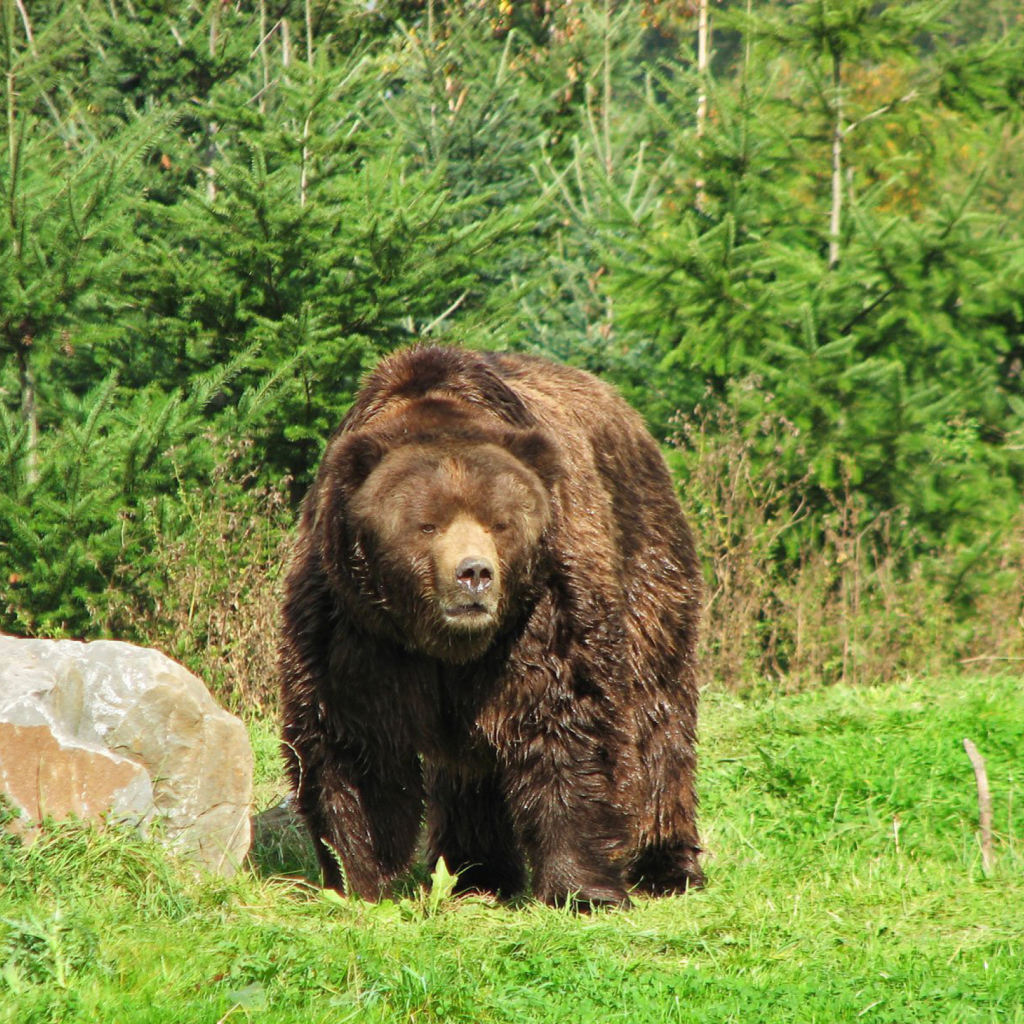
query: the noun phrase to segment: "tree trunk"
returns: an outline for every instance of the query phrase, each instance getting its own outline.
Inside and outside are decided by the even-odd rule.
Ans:
[[[260,94],[259,107],[260,113],[265,113],[266,107],[266,96],[270,81],[270,62],[267,44],[268,28],[267,30],[268,20],[266,0],[260,0],[259,6],[260,34],[260,42],[259,47],[261,58],[263,78],[263,84]]]
[[[303,128],[303,143],[301,157],[300,188],[300,206],[304,207],[307,201],[308,187],[308,171],[310,155],[309,142],[312,111],[311,109],[305,120]],[[311,4],[310,0],[305,1],[305,15],[307,54],[307,64],[312,72],[314,61]]]
[[[220,9],[221,5],[220,0],[213,0],[213,12],[212,10],[209,32],[209,55],[211,59],[216,57],[217,46],[219,37],[219,31]]]
[[[26,480],[29,485],[35,485],[38,480],[37,455],[38,443],[38,421],[35,380],[28,351],[32,339],[26,339],[19,344],[17,352],[21,398],[21,411],[22,419],[26,423],[28,432],[26,454]]]
[[[699,77],[699,86],[696,121],[696,133],[698,141],[698,160],[703,163],[703,153],[699,146],[700,141],[704,136],[708,111],[708,104],[706,78],[709,64],[710,38],[709,0],[699,0],[698,9],[697,47],[697,66]],[[705,180],[702,173],[696,183],[697,194],[696,199],[697,208],[702,210],[705,205]]]
[[[842,116],[841,69],[841,59],[838,53],[832,52],[833,67],[832,72],[834,96],[833,103],[834,122],[832,140],[832,196],[830,216],[828,265],[830,270],[838,265],[840,258],[840,243],[842,204],[842,146],[844,137]]]

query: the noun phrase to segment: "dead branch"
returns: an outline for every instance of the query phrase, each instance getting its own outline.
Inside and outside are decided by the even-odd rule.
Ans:
[[[995,655],[983,655],[959,659],[959,664],[969,664],[981,662],[1005,661],[1014,662],[1020,662],[1024,661],[1024,657],[1005,656]]]
[[[994,864],[992,845],[992,809],[991,798],[987,776],[985,762],[974,743],[969,738],[964,738],[963,745],[972,765],[975,774],[978,794],[979,820],[981,839],[983,868],[986,875],[990,874]]]

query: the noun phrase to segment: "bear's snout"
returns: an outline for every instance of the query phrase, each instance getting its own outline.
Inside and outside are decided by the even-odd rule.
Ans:
[[[456,569],[456,579],[459,585],[472,593],[477,593],[487,589],[492,585],[495,573],[493,564],[487,559],[479,557],[469,557],[460,562]]]
[[[458,516],[437,538],[433,546],[439,595],[446,619],[462,630],[490,625],[499,605],[502,586],[498,552],[490,532],[476,520],[467,516]]]

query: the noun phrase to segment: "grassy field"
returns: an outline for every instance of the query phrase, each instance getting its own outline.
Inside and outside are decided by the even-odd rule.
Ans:
[[[880,689],[834,689],[797,696],[749,698],[709,695],[703,704],[701,785],[708,888],[682,898],[638,901],[634,909],[579,916],[534,905],[507,907],[472,898],[456,900],[410,888],[408,898],[373,906],[339,899],[275,872],[275,850],[256,849],[256,866],[230,881],[193,877],[156,848],[121,832],[100,834],[75,826],[53,827],[28,851],[0,838],[0,1021],[183,1022],[463,1021],[468,1022],[725,1022],[729,1021],[1024,1022],[1024,681],[1006,678],[917,682]],[[975,780],[961,743],[967,735],[987,758],[995,816],[995,869],[985,877],[977,837]],[[283,792],[271,725],[253,725],[262,803]]]

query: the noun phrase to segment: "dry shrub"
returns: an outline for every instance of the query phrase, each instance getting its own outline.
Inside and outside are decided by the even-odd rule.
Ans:
[[[692,418],[678,420],[677,450],[688,453],[683,470],[683,499],[695,529],[708,583],[703,636],[704,662],[714,678],[733,688],[779,667],[778,640],[780,566],[775,554],[785,538],[805,517],[797,482],[787,482],[778,459],[756,469],[752,442],[743,437],[731,413],[723,408],[710,413],[698,407]]]
[[[928,549],[898,509],[879,515],[868,514],[863,498],[846,485],[838,494],[816,486],[809,473],[796,477],[788,466],[802,458],[798,433],[790,423],[766,412],[754,441],[729,410],[719,408],[679,420],[673,459],[683,481],[683,501],[694,524],[708,582],[702,658],[709,681],[735,690],[768,681],[791,691],[833,682],[872,683],[960,668],[1003,670],[1024,663],[1024,509],[1011,530],[993,535],[971,549]],[[817,503],[812,516],[807,496]]]
[[[972,668],[993,668],[999,670],[1011,667],[1024,673],[1024,509],[1022,509],[1006,534],[986,554],[980,571],[990,584],[975,600],[976,615],[970,626],[961,663]]]
[[[234,475],[242,445],[224,463],[208,490],[197,492],[180,491],[178,497],[188,522],[185,530],[157,531],[156,569],[147,581],[150,598],[145,609],[137,602],[110,608],[111,621],[123,623],[118,632],[161,650],[186,665],[207,684],[220,704],[240,713],[266,713],[277,709],[276,657],[281,589],[293,516],[287,495],[287,485],[255,487],[251,475]]]

